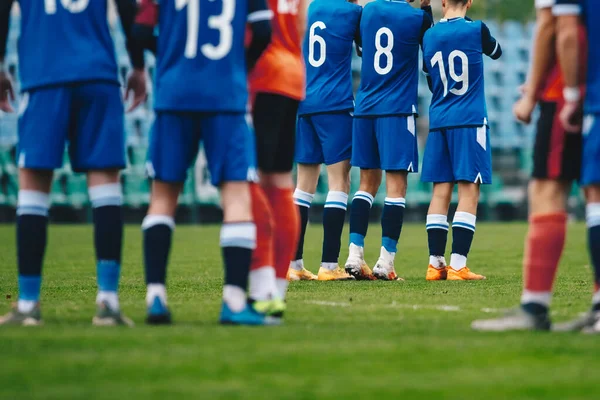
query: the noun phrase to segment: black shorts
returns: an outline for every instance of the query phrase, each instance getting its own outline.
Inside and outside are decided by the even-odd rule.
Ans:
[[[582,143],[582,138],[581,134],[570,134],[565,131],[559,119],[559,115],[561,104],[554,102],[540,102],[540,108],[541,112],[538,121],[533,156],[533,170],[532,177],[538,179],[547,179],[571,181],[579,179],[581,171]]]
[[[254,129],[256,134],[257,156],[258,169],[263,172],[274,173],[291,172],[294,158],[296,123],[299,101],[280,95],[268,93],[257,93],[255,99],[252,113]]]

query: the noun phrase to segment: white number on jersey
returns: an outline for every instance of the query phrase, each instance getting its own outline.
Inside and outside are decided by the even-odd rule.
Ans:
[[[325,39],[314,32],[318,28],[322,30],[327,28],[326,27],[325,23],[321,21],[315,21],[311,26],[309,30],[309,62],[311,66],[315,67],[319,67],[324,64],[326,57],[326,44]],[[315,60],[315,45],[318,43],[320,51],[319,54],[319,58]]]
[[[453,88],[448,91],[448,79],[443,61],[443,56],[441,51],[436,52],[431,59],[431,66],[435,67],[437,63],[439,66],[440,78],[443,84],[444,90],[444,97],[446,97],[449,92],[459,96],[463,95],[468,91],[469,85],[468,58],[466,54],[459,50],[454,50],[449,54],[448,61],[450,77],[456,82],[463,85],[460,89]],[[456,74],[455,63],[456,58],[459,58],[462,65],[462,71],[460,75]]]
[[[88,5],[90,0],[60,0],[63,7],[68,11],[72,13],[78,13],[82,12],[86,9]],[[56,14],[57,10],[57,0],[44,0],[45,8],[45,12],[50,15]]]
[[[222,0],[223,6],[221,15],[213,15],[208,18],[208,24],[209,28],[219,30],[220,36],[219,42],[216,46],[207,42],[201,46],[201,52],[207,58],[213,60],[218,60],[224,58],[230,51],[232,46],[233,30],[231,25],[235,12],[235,0]],[[200,0],[176,0],[175,3],[176,10],[180,11],[187,6],[187,37],[185,49],[185,58],[192,59],[197,56],[198,48],[199,34]]]
[[[299,2],[301,0],[278,0],[277,8],[278,14],[285,14],[296,15],[298,14]]]
[[[381,75],[386,75],[391,71],[393,63],[393,55],[391,52],[393,48],[394,44],[394,37],[392,31],[386,27],[382,27],[376,32],[375,39],[375,44],[376,50],[374,58],[374,68],[377,73]],[[387,45],[384,47],[382,47],[381,38],[385,34],[387,38]],[[380,66],[382,56],[385,56],[386,62],[385,66],[383,68]]]

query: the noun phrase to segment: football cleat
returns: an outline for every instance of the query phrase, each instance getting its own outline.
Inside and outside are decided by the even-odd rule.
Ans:
[[[171,313],[166,305],[161,300],[159,296],[155,296],[151,304],[148,308],[147,314],[146,323],[150,325],[167,325],[172,323]]]
[[[38,302],[30,312],[24,313],[18,310],[17,304],[13,304],[11,311],[0,318],[0,325],[10,325],[33,326],[38,326],[43,324],[41,317],[41,312],[40,307]]]
[[[287,277],[286,277],[288,281],[295,281],[312,280],[316,280],[318,279],[317,275],[314,274],[302,266],[302,269],[300,270],[295,269],[291,267],[289,268],[287,273]],[[291,262],[294,263],[294,261]]]
[[[590,311],[583,314],[578,318],[572,321],[567,322],[553,325],[552,331],[563,332],[576,332],[593,333],[600,334],[600,311]]]
[[[91,323],[95,326],[124,326],[133,327],[134,325],[133,321],[122,314],[118,309],[116,310],[112,309],[106,301],[104,301],[97,305],[97,311]]]
[[[537,314],[528,313],[520,307],[519,307],[498,318],[483,320],[476,320],[471,324],[472,329],[479,331],[501,332],[508,331],[545,331],[549,330],[551,326],[551,322],[547,313]]]
[[[474,273],[473,274],[467,266],[459,270],[455,270],[450,265],[447,269],[447,280],[485,280],[486,278],[485,276]]]
[[[259,312],[252,306],[248,304],[241,312],[235,312],[231,310],[227,304],[223,301],[220,317],[220,323],[224,325],[246,325],[250,326],[269,325],[276,325],[280,323],[280,319],[269,316]]]
[[[349,247],[349,255],[347,260],[345,264],[345,272],[353,277],[357,280],[374,280],[376,279],[371,270],[368,266],[364,259],[364,248],[351,243]]]
[[[332,270],[325,268],[321,267],[318,272],[318,280],[323,281],[338,281],[355,280],[354,276],[350,275],[338,266],[338,267]]]
[[[405,280],[397,276],[394,266],[395,253],[388,252],[384,247],[381,247],[381,251],[380,256],[374,268],[373,269],[373,273],[376,278],[382,280],[394,281],[398,280],[402,281]]]
[[[446,280],[448,275],[448,267],[436,268],[432,265],[429,265],[427,271],[426,275],[426,279],[427,281],[431,281]]]

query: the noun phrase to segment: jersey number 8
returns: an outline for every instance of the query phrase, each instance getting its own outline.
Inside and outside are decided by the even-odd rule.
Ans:
[[[219,44],[215,45],[208,43],[203,44],[200,48],[203,55],[210,60],[218,60],[224,58],[230,51],[232,47],[233,31],[231,23],[234,17],[235,11],[235,0],[222,0],[223,6],[221,15],[213,15],[208,18],[208,24],[209,28],[218,30],[220,34]],[[187,37],[184,56],[189,59],[196,58],[198,51],[200,8],[200,0],[175,0],[175,7],[177,11],[181,11],[187,5]]]
[[[394,44],[394,36],[391,30],[386,27],[382,27],[376,32],[375,39],[375,43],[376,51],[374,57],[374,68],[377,73],[381,75],[386,75],[391,71],[393,64],[393,56],[392,51]],[[387,45],[382,47],[381,38],[384,34],[387,38]],[[381,57],[385,55],[386,63],[382,69],[381,64]]]
[[[60,0],[60,2],[65,9],[72,13],[79,13],[84,11],[87,7],[89,3],[89,0]],[[56,14],[57,10],[57,0],[44,0],[45,12],[50,15]]]
[[[448,81],[443,60],[443,56],[441,51],[436,52],[431,59],[431,66],[434,67],[437,63],[439,66],[440,78],[443,84],[444,90],[444,97],[446,97],[449,92],[458,96],[462,96],[468,91],[469,85],[469,76],[468,65],[469,63],[467,55],[463,52],[459,50],[454,50],[449,54],[448,61],[450,77],[457,83],[462,83],[462,87],[459,89],[453,88],[448,91]],[[460,75],[456,74],[455,61],[458,57],[462,65],[462,71]]]

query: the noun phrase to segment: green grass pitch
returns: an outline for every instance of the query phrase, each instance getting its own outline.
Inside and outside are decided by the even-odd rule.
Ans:
[[[406,282],[300,282],[291,284],[285,326],[264,328],[224,327],[217,325],[222,274],[217,227],[177,227],[169,272],[169,301],[176,323],[173,327],[148,327],[142,324],[145,312],[140,228],[135,226],[127,227],[120,301],[125,312],[138,323],[134,329],[95,328],[91,326],[96,288],[91,226],[52,226],[45,265],[42,301],[45,326],[38,328],[0,328],[0,399],[240,399],[380,399],[384,398],[464,400],[479,399],[599,399],[600,341],[595,337],[572,334],[532,333],[483,334],[470,331],[469,324],[475,318],[497,315],[498,310],[516,305],[521,289],[521,258],[526,224],[482,224],[478,226],[470,260],[470,268],[489,277],[483,282],[425,282],[424,277],[428,257],[424,225],[405,225],[395,267]],[[564,320],[588,308],[591,289],[584,225],[571,224],[553,306],[554,320]],[[15,263],[14,226],[0,226],[0,313],[8,311],[17,294]],[[305,263],[316,272],[321,251],[321,226],[311,225],[307,233]],[[367,239],[367,261],[373,263],[378,255],[380,228],[373,224]],[[341,256],[342,262],[346,255],[345,245]]]

